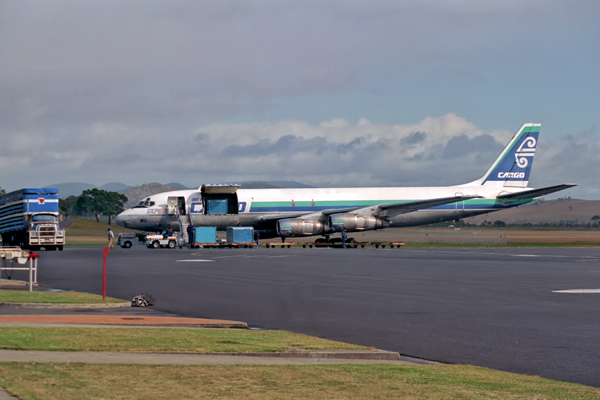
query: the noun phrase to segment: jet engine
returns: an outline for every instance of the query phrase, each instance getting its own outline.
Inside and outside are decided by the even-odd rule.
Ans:
[[[334,231],[339,232],[343,230],[349,232],[380,229],[388,227],[390,225],[389,221],[376,217],[368,215],[363,215],[348,213],[330,214],[329,221],[330,228]]]
[[[277,221],[277,234],[281,237],[304,236],[309,236],[321,234],[324,230],[324,226],[322,222],[308,219],[293,218],[295,219],[284,219]]]

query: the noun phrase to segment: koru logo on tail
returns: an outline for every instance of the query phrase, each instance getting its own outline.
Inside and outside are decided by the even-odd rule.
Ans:
[[[515,154],[516,164],[517,162],[518,167],[523,168],[527,168],[529,161],[527,157],[533,157],[535,153],[536,139],[530,136],[526,138],[518,149]]]

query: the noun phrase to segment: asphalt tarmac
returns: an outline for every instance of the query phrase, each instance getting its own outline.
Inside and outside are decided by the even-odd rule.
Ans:
[[[107,295],[127,299],[145,291],[156,299],[155,309],[188,317],[225,319],[245,322],[254,327],[281,329],[399,352],[403,355],[442,362],[470,364],[600,387],[600,293],[556,293],[552,291],[571,289],[600,289],[600,248],[563,249],[556,248],[428,249],[174,249],[151,250],[141,246],[128,249],[114,248],[107,257]],[[102,248],[68,247],[62,252],[41,252],[39,282],[43,287],[102,293]],[[24,273],[14,271],[14,278],[25,279]]]

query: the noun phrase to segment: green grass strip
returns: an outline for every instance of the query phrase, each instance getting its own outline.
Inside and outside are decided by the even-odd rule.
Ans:
[[[0,349],[27,350],[70,351],[122,351],[155,352],[282,352],[293,348],[319,350],[368,349],[364,347],[283,331],[244,330],[238,329],[213,329],[138,327],[104,328],[12,327],[0,327]]]
[[[0,302],[9,303],[26,303],[77,304],[89,304],[112,303],[120,303],[126,301],[118,299],[107,297],[105,302],[102,298],[102,296],[94,294],[86,293],[65,291],[63,292],[35,291],[30,292],[27,290],[2,289],[0,292]]]
[[[60,399],[64,400],[87,399],[149,399],[158,400],[214,398],[235,399],[431,399],[600,399],[600,389],[528,376],[506,373],[478,367],[455,365],[423,366],[383,365],[242,366],[179,366],[109,365],[70,363],[0,363],[0,385],[6,387],[9,393],[21,399]]]

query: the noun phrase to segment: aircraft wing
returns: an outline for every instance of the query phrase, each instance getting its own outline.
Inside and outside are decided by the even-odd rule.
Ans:
[[[295,213],[264,215],[258,218],[263,221],[272,221],[289,218],[318,219],[323,215],[328,216],[334,214],[340,214],[352,212],[356,212],[360,214],[368,214],[383,217],[391,217],[397,215],[457,202],[482,197],[478,195],[465,195],[461,196],[456,196],[441,198],[413,201],[408,202],[381,204],[370,206],[351,207],[336,209],[329,209],[316,212]]]
[[[442,198],[422,200],[407,202],[387,204],[381,204],[376,206],[378,210],[373,213],[373,215],[379,215],[389,217],[421,210],[425,209],[472,199],[477,198],[482,198],[482,196],[476,195],[465,195],[461,196],[455,196]],[[363,209],[369,209],[374,207],[366,207]]]
[[[255,219],[261,221],[276,221],[281,219],[294,218],[298,218],[306,215],[310,213],[306,212],[299,212],[297,213],[277,213],[262,215],[261,215]]]
[[[532,189],[515,193],[500,194],[496,197],[500,200],[515,200],[530,199],[549,194],[566,189],[579,185],[577,184],[562,184],[538,189]]]
[[[369,214],[374,216],[389,217],[442,205],[454,203],[475,198],[480,198],[483,196],[475,195],[466,196],[455,196],[443,198],[431,199],[407,202],[383,204],[368,206],[351,207],[338,209],[329,209],[318,212],[303,215],[302,218],[307,219],[317,219],[322,215],[328,216],[334,214],[340,214],[354,212],[361,214]]]

